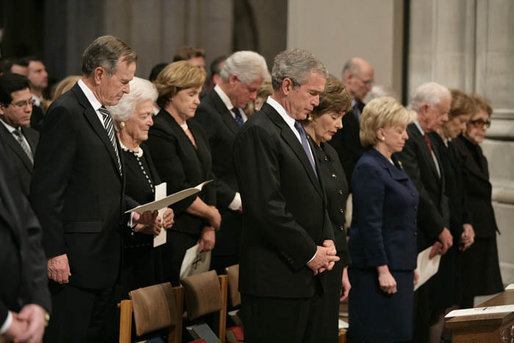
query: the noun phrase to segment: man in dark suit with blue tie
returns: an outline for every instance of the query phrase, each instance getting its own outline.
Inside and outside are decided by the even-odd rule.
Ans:
[[[320,329],[315,323],[324,316],[324,310],[319,302],[324,290],[323,272],[330,269],[339,258],[335,256],[334,235],[331,223],[326,210],[326,198],[319,178],[316,164],[304,130],[300,124],[319,102],[319,95],[324,89],[327,73],[323,64],[307,51],[297,49],[285,51],[276,56],[272,73],[273,94],[258,112],[243,127],[238,134],[234,143],[234,163],[243,205],[243,229],[241,241],[240,274],[239,285],[242,296],[241,310],[245,327],[245,342],[317,342]]]
[[[260,54],[250,51],[238,51],[227,58],[220,73],[222,82],[202,98],[193,120],[198,121],[202,127],[209,141],[215,178],[217,206],[222,216],[222,222],[220,230],[216,235],[216,245],[212,254],[212,268],[224,273],[225,267],[238,263],[238,253],[241,230],[241,214],[243,210],[234,170],[232,158],[233,144],[236,134],[247,119],[246,115],[243,110],[250,100],[255,100],[257,91],[260,87],[264,79],[270,78],[265,60]]]
[[[4,141],[6,146],[8,158],[11,162],[21,185],[21,189],[25,196],[28,196],[33,172],[33,158],[39,138],[39,133],[35,130],[29,127],[33,106],[28,79],[22,75],[14,74],[8,74],[0,76],[0,140]]]
[[[44,339],[49,342],[113,342],[115,332],[115,318],[114,287],[120,271],[122,240],[122,230],[129,230],[122,213],[136,203],[124,197],[124,176],[121,149],[114,131],[112,119],[105,107],[116,105],[124,94],[130,91],[129,85],[136,69],[136,53],[122,41],[112,36],[103,36],[98,38],[84,51],[82,65],[83,77],[67,92],[53,102],[45,117],[35,158],[35,167],[30,196],[33,207],[41,222],[43,230],[43,245],[48,260],[47,264],[54,315]],[[135,226],[136,231],[145,224],[140,223]],[[136,214],[133,219],[141,221],[140,216]],[[153,219],[145,217],[149,224]]]

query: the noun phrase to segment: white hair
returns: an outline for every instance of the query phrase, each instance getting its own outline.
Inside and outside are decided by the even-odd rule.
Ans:
[[[427,82],[422,84],[416,89],[412,98],[409,105],[409,109],[411,109],[419,113],[422,103],[426,103],[432,106],[439,104],[442,99],[446,98],[451,99],[451,94],[447,87],[435,82]]]
[[[227,82],[232,74],[236,74],[241,82],[249,84],[262,77],[266,82],[270,77],[266,62],[263,56],[253,51],[238,51],[229,56],[226,60],[220,72],[220,75],[223,82]]]
[[[119,122],[127,121],[132,115],[137,105],[138,104],[145,101],[150,101],[155,102],[157,98],[158,94],[157,90],[153,84],[149,81],[135,76],[130,82],[130,93],[123,95],[123,96],[117,105],[107,107],[114,119]]]

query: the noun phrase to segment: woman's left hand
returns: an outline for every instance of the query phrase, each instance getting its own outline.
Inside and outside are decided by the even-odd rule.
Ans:
[[[348,267],[345,267],[343,270],[342,281],[342,285],[340,298],[340,302],[347,300],[351,287],[351,286],[348,275]]]
[[[198,246],[199,251],[209,251],[214,249],[215,243],[215,232],[214,228],[210,226],[206,226],[202,231],[199,241],[198,240],[199,248]]]
[[[163,227],[164,229],[168,229],[172,227],[174,223],[174,213],[172,209],[171,208],[167,208],[164,213],[163,216]]]

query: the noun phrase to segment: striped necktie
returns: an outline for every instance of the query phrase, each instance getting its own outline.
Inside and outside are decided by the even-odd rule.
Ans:
[[[242,127],[244,123],[243,117],[242,116],[239,110],[239,109],[234,107],[233,109],[232,107],[232,112],[234,113],[235,117],[235,119],[239,127]]]
[[[300,122],[296,121],[295,122],[294,127],[298,132],[300,136],[301,140],[301,144],[307,156],[315,175],[318,176],[317,174],[315,162],[313,158],[312,154],[310,150],[304,129]]]
[[[102,107],[97,110],[102,114],[103,118],[104,126],[108,136],[114,149],[116,157],[117,157],[118,167],[120,175],[122,174],[122,170],[121,163],[118,150],[115,136],[115,132],[113,123],[112,118],[109,112],[106,108],[102,106]]]
[[[33,156],[30,147],[24,139],[20,130],[16,129],[11,133],[16,137],[16,139],[19,143],[29,159],[32,164],[33,164]]]

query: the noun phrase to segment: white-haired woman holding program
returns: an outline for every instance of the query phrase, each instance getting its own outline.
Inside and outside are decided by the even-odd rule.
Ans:
[[[139,203],[143,204],[155,200],[155,186],[161,182],[148,151],[143,142],[147,140],[149,128],[153,125],[153,103],[157,98],[157,90],[150,81],[135,77],[130,83],[130,93],[124,95],[120,102],[115,106],[108,108],[115,120],[120,143],[126,181],[125,193]],[[172,209],[167,209],[162,222],[158,219],[158,225],[151,227],[146,227],[139,231],[127,229],[124,236],[124,254],[121,279],[121,294],[124,298],[130,290],[151,285],[162,281],[162,267],[160,263],[160,248],[153,248],[153,236],[159,233],[162,228],[170,228],[173,223],[173,213]]]

